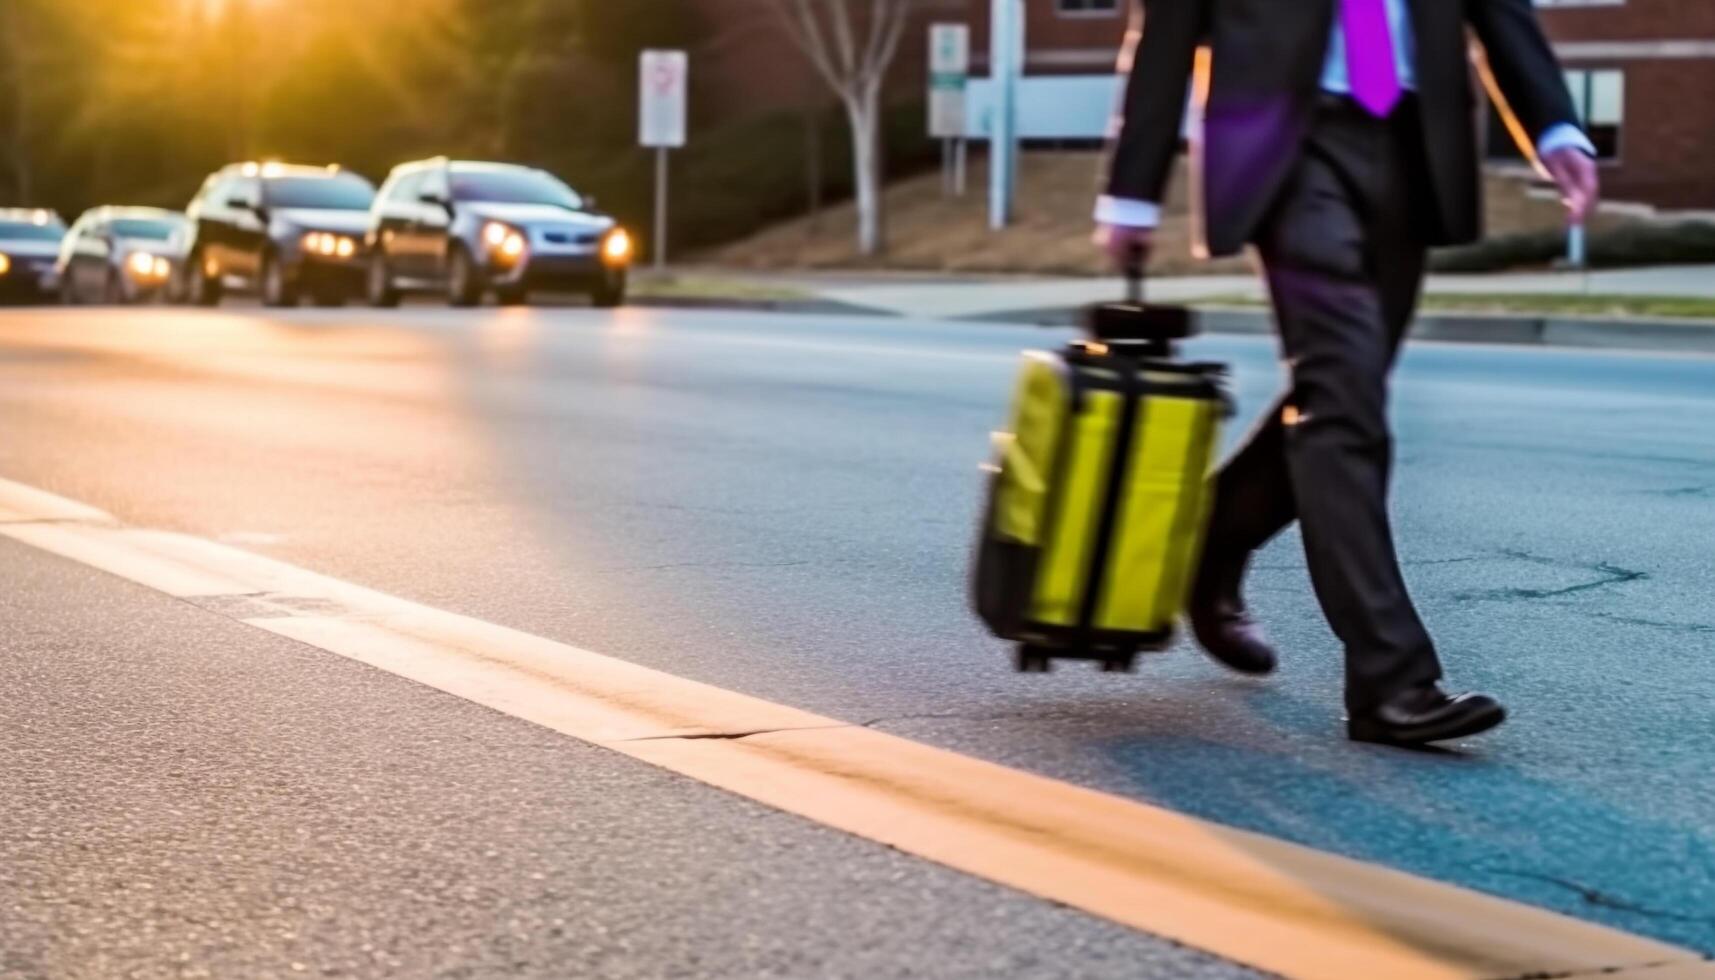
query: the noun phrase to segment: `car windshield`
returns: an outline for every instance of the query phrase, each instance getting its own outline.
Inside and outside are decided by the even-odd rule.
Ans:
[[[271,207],[337,210],[368,210],[373,202],[375,191],[367,182],[355,175],[321,177],[278,177],[266,181],[266,203]]]
[[[38,224],[31,222],[18,222],[2,221],[0,225],[0,240],[25,241],[60,241],[66,232],[63,227],[55,224]]]
[[[581,211],[584,203],[577,193],[557,179],[541,171],[519,169],[509,170],[453,171],[451,178],[452,197],[456,201],[551,205]]]
[[[170,240],[178,229],[177,223],[169,220],[161,219],[117,219],[111,222],[112,235],[119,238],[165,241]]]

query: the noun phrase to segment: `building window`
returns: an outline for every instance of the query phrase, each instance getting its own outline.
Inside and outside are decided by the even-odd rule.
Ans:
[[[1619,158],[1624,115],[1625,92],[1624,73],[1619,70],[1572,70],[1566,72],[1566,79],[1578,118],[1595,145],[1600,159],[1610,160]]]
[[[1056,11],[1063,16],[1112,16],[1120,10],[1120,0],[1056,0]]]
[[[1565,79],[1572,101],[1577,122],[1588,134],[1600,160],[1617,160],[1620,156],[1625,110],[1625,80],[1623,71],[1615,69],[1571,70],[1565,72]],[[1521,159],[1521,155],[1499,113],[1490,108],[1488,150],[1490,158],[1510,160]]]

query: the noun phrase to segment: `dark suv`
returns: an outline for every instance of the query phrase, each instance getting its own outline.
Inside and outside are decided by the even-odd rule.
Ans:
[[[453,306],[475,306],[492,290],[503,304],[524,303],[533,288],[566,289],[587,293],[596,306],[613,307],[623,302],[632,250],[631,238],[612,218],[593,212],[585,199],[553,175],[538,169],[511,164],[453,161],[444,158],[404,164],[394,169],[377,197],[367,238],[369,302],[377,306],[397,305],[402,291],[442,291]]]
[[[215,306],[228,290],[255,291],[268,306],[293,306],[306,294],[319,305],[339,305],[361,292],[363,267],[362,240],[375,194],[373,185],[360,176],[336,167],[316,167],[254,162],[230,165],[210,176],[186,211],[194,226],[185,271],[185,293],[192,304]]]

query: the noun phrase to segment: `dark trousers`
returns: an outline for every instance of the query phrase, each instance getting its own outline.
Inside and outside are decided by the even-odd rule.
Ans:
[[[1437,680],[1441,673],[1433,643],[1415,611],[1399,569],[1387,507],[1393,448],[1387,420],[1388,378],[1417,303],[1424,271],[1429,187],[1415,105],[1409,99],[1386,121],[1369,116],[1347,100],[1325,96],[1297,167],[1254,240],[1267,275],[1290,379],[1289,389],[1219,473],[1209,541],[1208,571],[1229,576],[1234,589],[1248,555],[1297,519],[1300,523],[1309,571],[1321,608],[1346,650],[1347,707],[1362,712],[1404,688]]]

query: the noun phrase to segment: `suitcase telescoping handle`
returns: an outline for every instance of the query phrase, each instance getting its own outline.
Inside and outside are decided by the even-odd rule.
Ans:
[[[1128,248],[1122,264],[1122,272],[1125,282],[1125,298],[1127,303],[1137,306],[1142,306],[1144,302],[1144,283],[1147,252],[1141,244],[1133,243]]]

